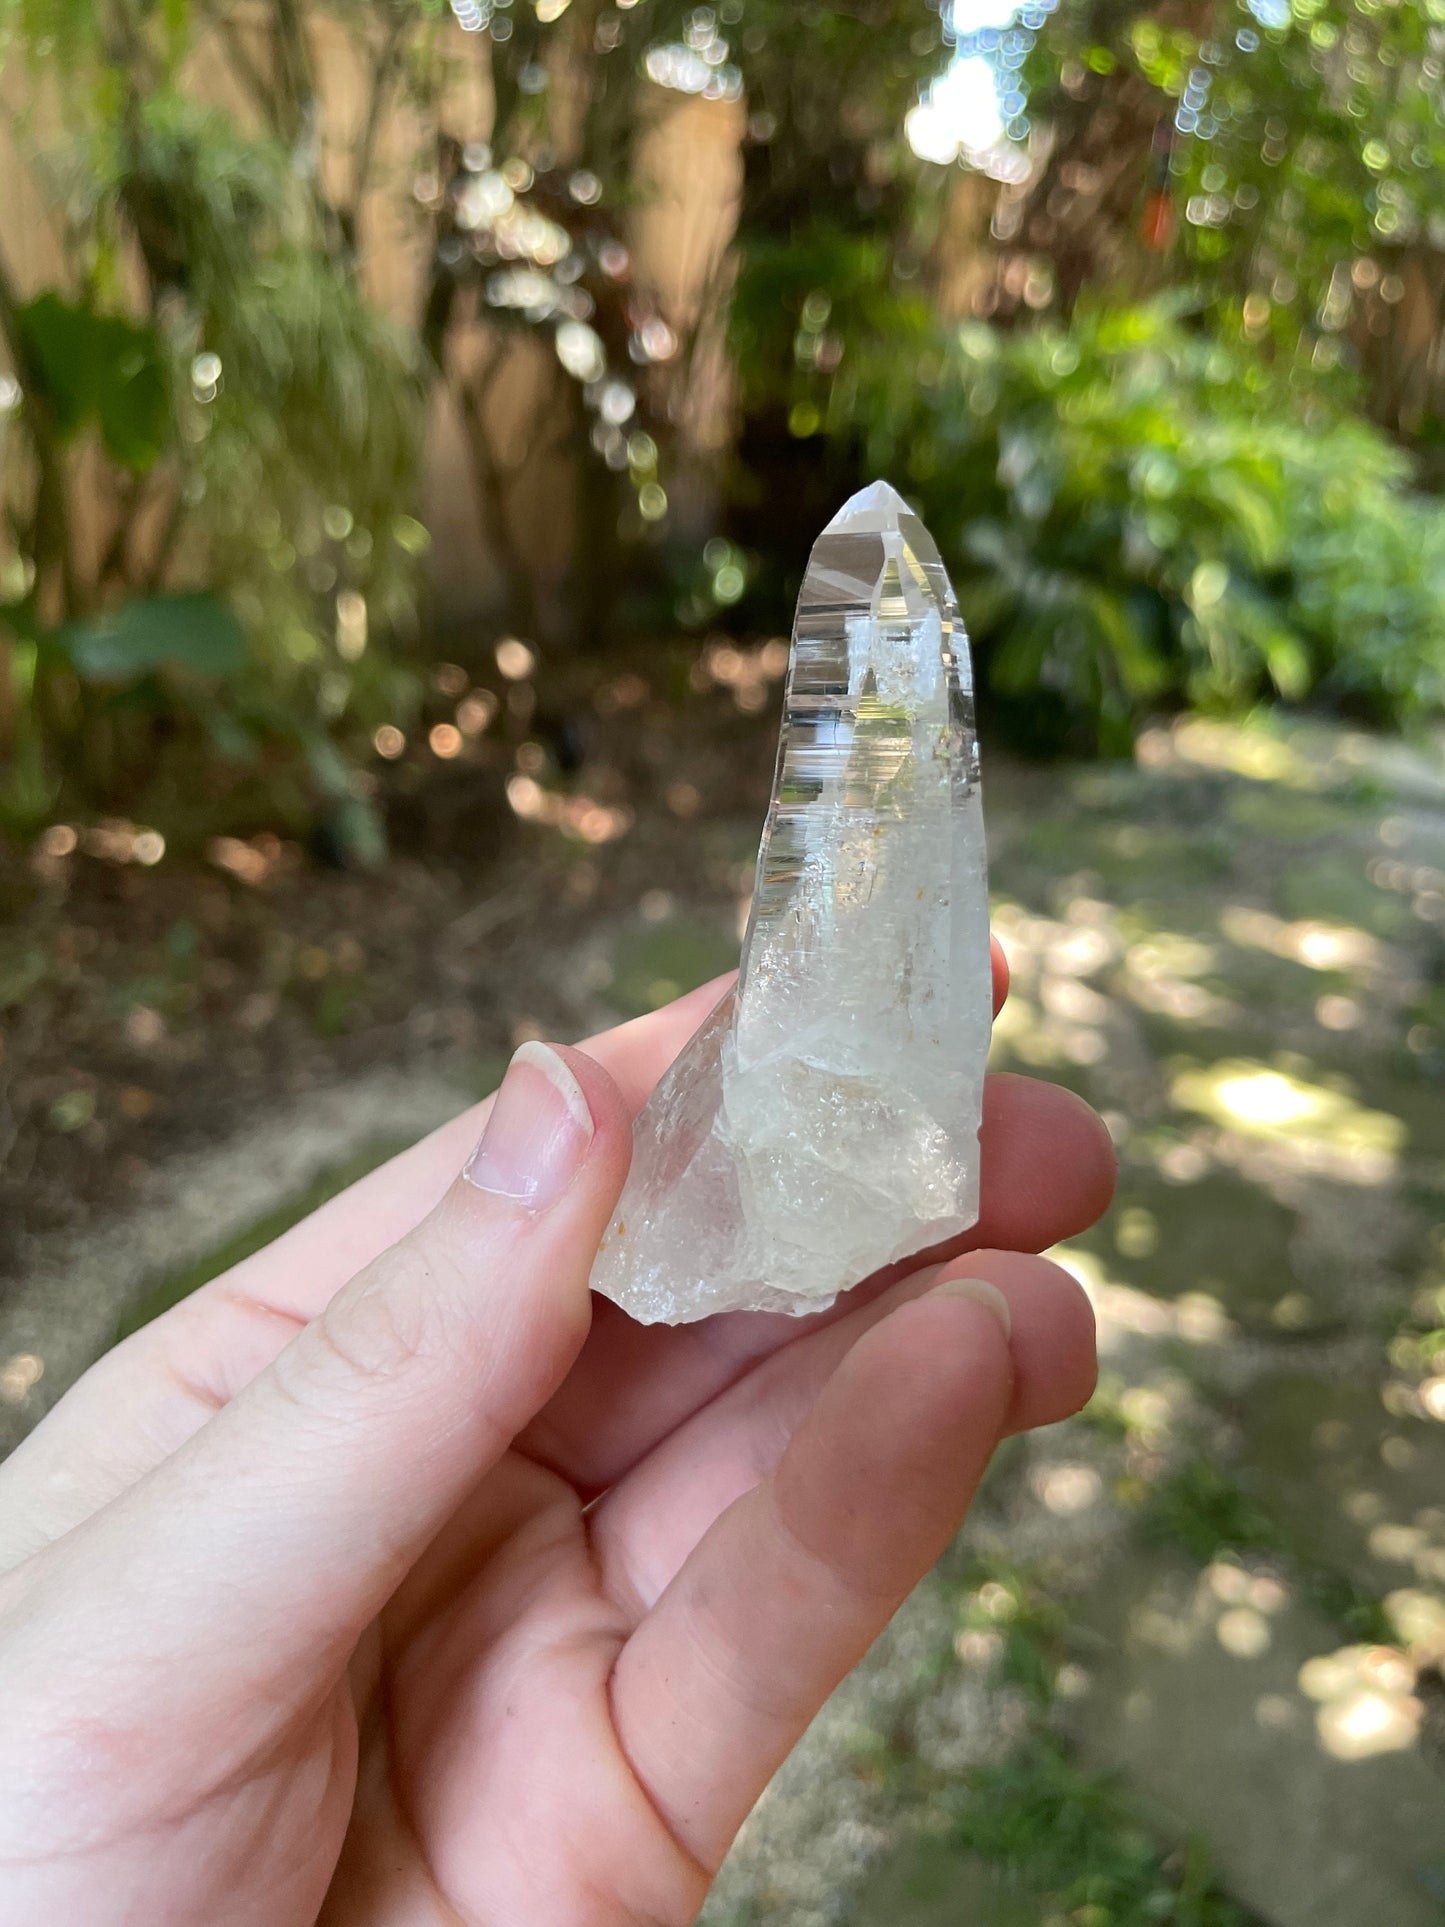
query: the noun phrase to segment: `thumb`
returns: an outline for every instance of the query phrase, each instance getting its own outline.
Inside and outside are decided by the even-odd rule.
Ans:
[[[590,1324],[588,1274],[627,1169],[631,1133],[624,1102],[605,1072],[580,1052],[527,1043],[514,1056],[475,1153],[439,1205],[414,1231],[367,1266],[255,1379],[181,1450],[59,1546],[54,1586],[32,1575],[61,1613],[102,1591],[97,1574],[119,1574],[144,1592],[144,1645],[154,1659],[192,1649],[198,1634],[259,1680],[280,1678],[288,1661],[343,1656],[432,1538],[567,1374]],[[54,1656],[55,1620],[50,1617],[47,1650]],[[67,1552],[82,1563],[66,1579]]]

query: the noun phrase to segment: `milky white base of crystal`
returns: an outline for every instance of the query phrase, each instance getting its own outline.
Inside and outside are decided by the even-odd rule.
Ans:
[[[685,1053],[687,1071],[643,1114],[633,1155],[649,1181],[625,1191],[593,1274],[593,1287],[618,1300],[639,1323],[682,1321],[740,1308],[803,1315],[820,1311],[873,1272],[959,1236],[977,1219],[977,1158],[960,1158],[948,1135],[897,1075],[866,1076],[860,1066],[841,1074],[800,1054],[731,1077],[733,997],[730,992],[711,1014]],[[711,1121],[700,1117],[689,1096],[722,1086],[724,1106]],[[867,1169],[860,1172],[856,1151],[862,1140],[868,1143]]]

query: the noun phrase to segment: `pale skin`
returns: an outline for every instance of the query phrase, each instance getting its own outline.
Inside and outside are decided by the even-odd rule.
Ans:
[[[716,985],[574,1050],[524,1052],[497,1098],[454,1121],[115,1350],[75,1386],[0,1473],[0,1922],[159,1927],[684,1927],[767,1777],[954,1534],[999,1437],[1073,1412],[1093,1385],[1092,1318],[1068,1274],[1032,1253],[1090,1223],[1109,1201],[1114,1161],[1098,1120],[1067,1093],[1021,1078],[992,1079],[985,1108],[983,1214],[964,1251],[864,1284],[830,1312],[802,1321],[741,1313],[677,1329],[639,1327],[587,1294],[589,1266],[626,1172],[632,1115],[721,988]],[[459,1177],[495,1103],[498,1127]]]

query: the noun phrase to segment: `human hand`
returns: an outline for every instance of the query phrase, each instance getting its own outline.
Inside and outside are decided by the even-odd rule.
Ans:
[[[446,1126],[116,1349],[79,1382],[0,1473],[0,1922],[386,1926],[622,1927],[691,1921],[733,1834],[777,1763],[951,1537],[1000,1434],[1063,1417],[1087,1397],[1094,1372],[1089,1308],[1067,1274],[1029,1253],[1090,1223],[1108,1201],[1114,1161],[1097,1119],[1066,1092],[1022,1078],[991,1078],[985,1104],[982,1215],[967,1257],[874,1279],[830,1311],[804,1320],[740,1313],[680,1328],[642,1328],[586,1291],[589,1266],[626,1172],[632,1113],[719,992],[716,985],[575,1050],[523,1049],[496,1099]],[[485,1122],[470,1176],[455,1176]],[[986,1288],[936,1288],[963,1273]]]

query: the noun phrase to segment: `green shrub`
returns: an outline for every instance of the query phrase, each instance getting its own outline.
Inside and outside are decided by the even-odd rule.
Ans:
[[[923,368],[878,356],[835,387],[831,406],[840,426],[861,425],[873,470],[891,476],[918,504],[954,570],[983,685],[998,712],[1040,746],[1120,751],[1148,714],[1185,704],[1236,712],[1271,697],[1314,702],[1383,722],[1407,722],[1445,706],[1445,508],[1411,491],[1408,460],[1374,428],[1318,396],[1303,398],[1256,359],[1184,326],[1173,303],[1079,313],[1069,328],[1048,324],[1015,333],[968,323],[941,340]]]
[[[15,370],[0,399],[7,533],[0,568],[0,825],[27,834],[58,811],[141,810],[190,837],[258,822],[326,828],[333,845],[362,860],[377,853],[382,835],[363,769],[378,724],[408,719],[419,689],[412,644],[423,528],[413,518],[425,382],[418,345],[369,302],[345,252],[327,244],[324,212],[285,146],[187,98],[159,55],[160,17],[137,14],[136,64],[99,87],[85,12],[56,3],[35,16],[27,81],[42,73],[104,110],[71,115],[80,132],[40,139],[27,129],[25,152],[67,242],[67,283],[23,299],[0,257],[0,354]],[[61,17],[76,21],[73,64],[57,61]],[[87,517],[100,523],[100,542],[85,539]]]

